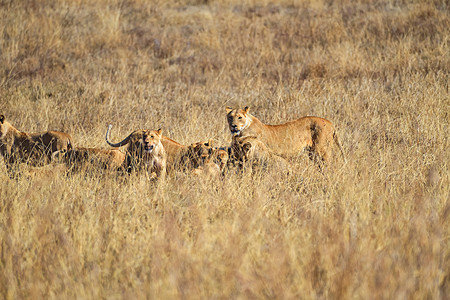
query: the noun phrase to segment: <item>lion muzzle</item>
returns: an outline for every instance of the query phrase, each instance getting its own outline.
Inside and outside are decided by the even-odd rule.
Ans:
[[[147,144],[144,146],[144,150],[149,153],[151,153],[153,150],[155,146],[154,144]]]

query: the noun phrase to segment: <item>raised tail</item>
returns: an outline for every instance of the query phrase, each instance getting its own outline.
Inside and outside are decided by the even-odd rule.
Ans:
[[[333,139],[336,144],[337,145],[339,149],[343,159],[345,163],[347,163],[347,159],[346,158],[343,150],[342,147],[339,142],[336,132],[334,132],[333,135]]]
[[[113,147],[120,147],[124,145],[128,144],[131,134],[125,138],[125,139],[120,142],[116,143],[113,143],[109,141],[109,134],[112,127],[112,124],[110,124],[107,129],[105,140],[106,139],[107,144]]]

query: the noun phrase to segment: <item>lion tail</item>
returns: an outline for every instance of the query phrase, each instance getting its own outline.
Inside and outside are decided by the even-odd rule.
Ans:
[[[117,143],[113,143],[109,141],[109,134],[112,127],[112,124],[110,124],[107,129],[105,140],[106,139],[107,144],[113,147],[120,147],[124,145],[128,144],[130,138],[132,134],[131,134],[123,140],[122,141]]]
[[[338,139],[336,132],[333,132],[333,139],[339,149],[343,159],[346,164],[347,162],[347,160],[342,147]]]

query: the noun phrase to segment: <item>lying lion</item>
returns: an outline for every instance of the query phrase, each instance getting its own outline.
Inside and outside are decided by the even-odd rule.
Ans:
[[[42,165],[50,162],[51,160],[52,153],[59,150],[67,150],[72,149],[72,139],[70,135],[66,133],[57,131],[49,131],[42,133],[27,133],[18,130],[5,119],[4,115],[0,115],[0,154],[4,157],[6,165],[8,169],[14,162],[27,162],[33,165]]]
[[[204,162],[204,163],[193,170],[192,174],[205,178],[214,178],[218,179],[221,175],[225,175],[225,167],[227,166],[228,158],[229,157],[228,152],[217,148],[213,148],[209,156]]]
[[[97,168],[105,170],[116,170],[120,169],[125,159],[125,154],[119,150],[115,149],[82,148],[75,148],[66,151],[62,150],[54,152],[52,156],[52,161],[64,163],[70,171],[77,171],[88,168]]]
[[[186,147],[186,148],[182,153],[180,159],[180,167],[185,170],[188,169],[195,169],[200,167],[205,164],[212,152],[212,140],[204,141],[194,143]]]
[[[217,173],[216,170],[222,175],[228,162],[228,152],[221,149],[213,146],[213,140],[211,139],[207,141],[197,142],[192,144],[188,146],[181,159],[181,165],[186,169],[194,170],[193,171],[194,174],[209,173]]]
[[[246,136],[255,136],[268,147],[269,150],[276,154],[284,156],[291,156],[296,155],[306,148],[309,152],[310,158],[316,161],[318,159],[325,162],[330,159],[333,142],[337,145],[342,155],[345,159],[343,151],[339,143],[333,124],[329,121],[322,118],[310,116],[305,117],[279,125],[266,125],[249,113],[249,108],[248,106],[243,109],[233,109],[229,107],[226,108],[228,125],[232,135],[241,137]]]

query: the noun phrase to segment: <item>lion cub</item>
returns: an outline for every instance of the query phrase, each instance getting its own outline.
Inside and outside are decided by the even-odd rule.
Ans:
[[[207,141],[203,141],[194,143],[186,147],[186,148],[180,159],[180,163],[182,168],[187,169],[195,169],[200,167],[204,165],[212,152],[212,139]]]
[[[197,175],[203,173],[216,173],[218,174],[223,173],[228,160],[228,153],[220,148],[215,148],[213,145],[213,141],[211,138],[210,140],[201,142],[194,143],[188,146],[182,158],[182,164],[185,168],[194,169],[193,173]]]
[[[246,137],[233,136],[231,147],[231,158],[236,162],[237,162],[240,169],[247,167],[251,170],[255,167],[260,167],[271,170],[278,169],[288,174],[291,172],[291,166],[285,159],[271,152],[265,144],[255,136],[244,136]]]
[[[150,175],[150,179],[164,179],[166,173],[167,155],[161,142],[162,133],[161,129],[156,130],[146,131],[143,136],[144,151],[142,155],[142,162]]]

